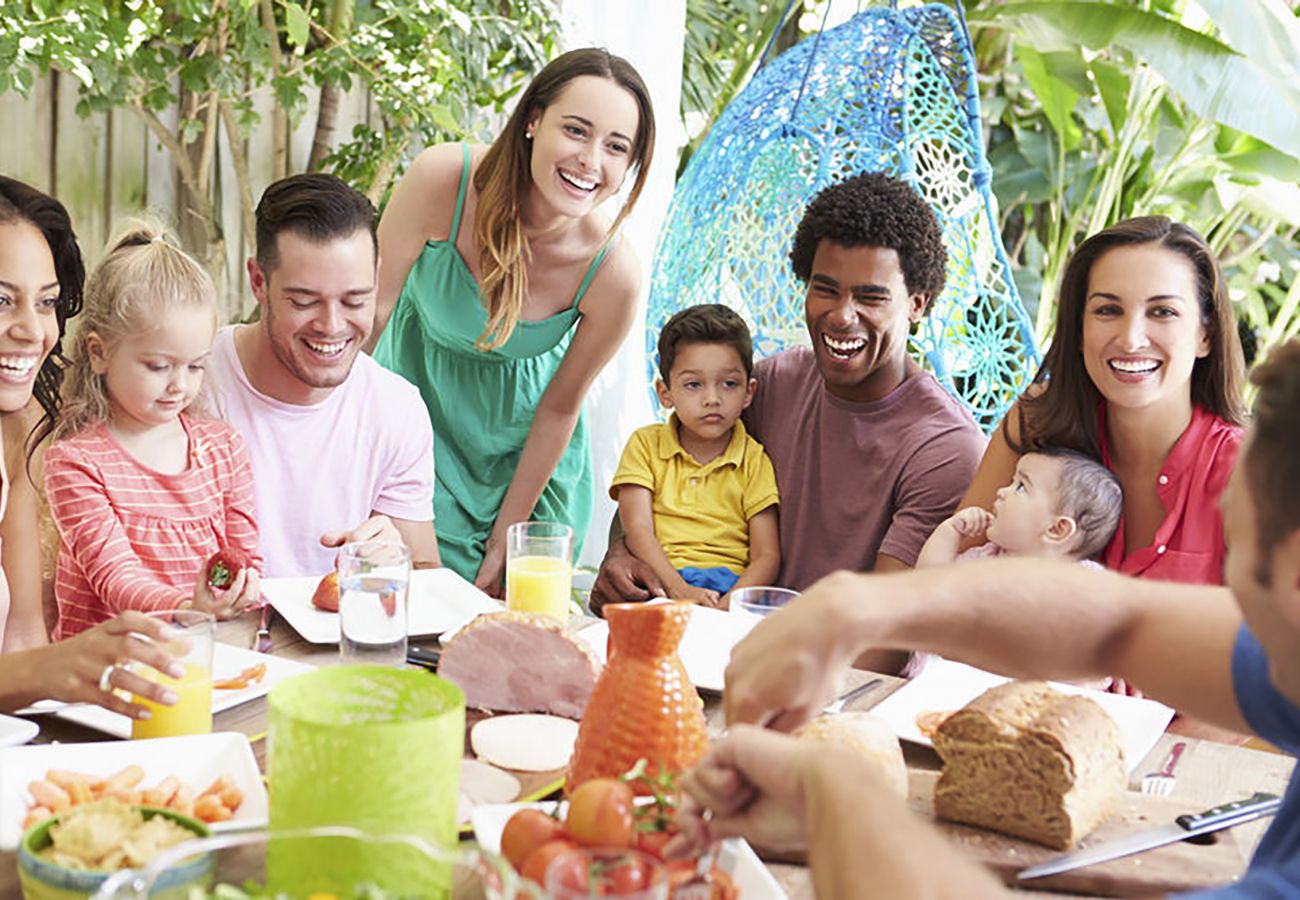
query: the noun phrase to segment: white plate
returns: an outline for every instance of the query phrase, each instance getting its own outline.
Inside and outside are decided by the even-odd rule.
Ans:
[[[26,720],[5,715],[0,715],[0,747],[24,744],[36,737],[39,732],[39,726],[35,723]]]
[[[938,657],[931,657],[920,675],[872,708],[870,712],[886,721],[900,739],[929,746],[933,743],[917,728],[916,717],[926,712],[955,711],[988,689],[1008,681],[1005,677]],[[1114,719],[1120,730],[1125,759],[1130,771],[1135,770],[1163,733],[1174,714],[1174,710],[1155,701],[1096,691],[1072,685],[1052,682],[1052,686],[1065,693],[1084,695],[1096,701]]]
[[[214,832],[261,827],[267,824],[268,796],[246,735],[233,732],[147,740],[25,746],[0,750],[0,849],[14,850],[21,836],[21,823],[27,814],[29,797],[27,785],[54,768],[107,777],[133,763],[144,770],[143,786],[152,787],[169,775],[174,775],[191,786],[197,795],[223,774],[229,774],[244,794],[244,801],[230,820],[210,826]]]
[[[268,670],[261,681],[239,690],[213,690],[213,712],[217,713],[265,695],[275,684],[284,679],[314,669],[310,664],[265,654],[218,642],[214,646],[213,660],[214,678],[218,680],[233,678],[246,668],[264,662]],[[131,730],[131,719],[97,706],[77,705],[55,714],[61,718],[81,724],[120,738],[129,738]],[[54,708],[55,704],[38,704]]]
[[[693,610],[678,652],[692,682],[697,688],[722,693],[725,683],[725,672],[733,647],[761,621],[760,617],[718,610],[696,605]],[[587,642],[602,663],[606,661],[606,650],[608,635],[608,623],[602,620],[579,631],[576,637]]]
[[[447,568],[413,570],[408,600],[408,634],[414,636],[439,634],[458,626],[480,613],[501,610],[504,606]],[[320,579],[316,577],[267,578],[262,583],[262,592],[281,615],[307,642],[321,644],[339,643],[339,614],[316,609],[310,602]]]
[[[786,900],[786,894],[747,842],[741,839],[734,839],[723,844],[717,859],[717,866],[730,875],[742,900]],[[500,838],[506,823],[515,812],[526,807],[538,808],[549,813],[564,805],[553,802],[527,804],[488,804],[476,806],[472,811],[471,818],[475,836],[481,848],[492,853],[500,853]]]

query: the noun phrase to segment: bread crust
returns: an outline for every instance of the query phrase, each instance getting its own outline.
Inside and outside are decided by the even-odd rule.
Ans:
[[[1057,849],[1068,850],[1113,813],[1127,781],[1119,730],[1108,714],[1092,699],[1065,694],[1042,682],[1010,682],[987,691],[947,719],[934,734],[934,745],[945,765],[936,787],[935,808],[939,817],[1020,837]]]

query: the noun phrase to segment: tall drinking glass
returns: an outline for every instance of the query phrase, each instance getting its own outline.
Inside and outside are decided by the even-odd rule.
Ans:
[[[507,534],[506,599],[508,609],[547,614],[563,622],[567,621],[571,597],[573,533],[572,528],[561,523],[525,522],[509,526]]]
[[[210,614],[190,609],[179,609],[148,614],[167,623],[175,637],[160,647],[176,658],[185,669],[179,680],[144,665],[132,667],[136,674],[163,685],[176,693],[178,700],[173,706],[160,705],[146,698],[133,696],[132,700],[150,710],[150,719],[132,719],[132,737],[137,739],[211,733],[212,729],[212,703],[213,683],[212,666],[215,620]]]
[[[411,551],[402,544],[379,541],[367,541],[344,545],[338,556],[340,635],[340,655],[343,663],[404,666],[406,657],[408,625],[407,601],[411,568]]]

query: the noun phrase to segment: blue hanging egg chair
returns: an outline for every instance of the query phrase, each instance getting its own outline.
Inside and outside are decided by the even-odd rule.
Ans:
[[[947,7],[933,4],[907,9],[869,8],[840,26],[817,33],[766,64],[724,110],[678,181],[654,258],[648,306],[646,338],[650,380],[655,378],[657,333],[673,313],[695,303],[722,302],[739,311],[752,329],[757,357],[808,342],[803,313],[804,290],[787,262],[794,232],[808,202],[827,185],[865,171],[882,171],[908,180],[932,206],[943,229],[949,256],[946,287],[913,334],[911,346],[921,362],[967,407],[986,432],[992,429],[1031,379],[1040,361],[1030,320],[1019,299],[999,233],[990,186],[991,172],[983,151],[974,64],[964,20]]]

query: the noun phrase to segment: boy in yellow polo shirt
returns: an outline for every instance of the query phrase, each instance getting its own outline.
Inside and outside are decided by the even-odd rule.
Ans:
[[[736,586],[770,584],[779,573],[780,555],[777,514],[778,494],[773,465],[760,444],[748,435],[739,417],[752,400],[757,383],[752,377],[752,340],[745,322],[730,308],[715,303],[690,307],[673,316],[662,331],[658,343],[660,378],[655,387],[663,407],[675,410],[668,422],[643,427],[632,435],[623,453],[609,493],[617,501],[629,551],[653,568],[673,598],[722,607],[722,598]]]

